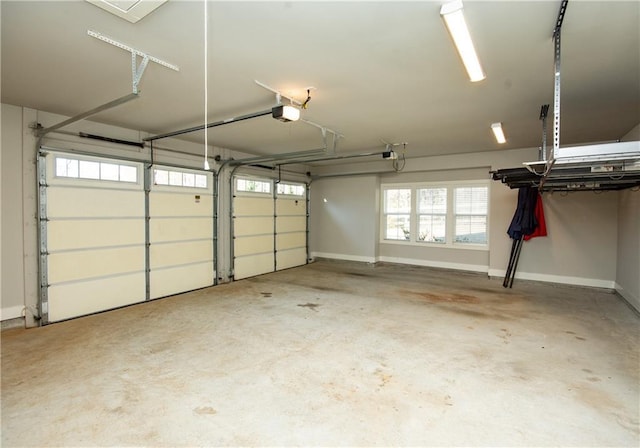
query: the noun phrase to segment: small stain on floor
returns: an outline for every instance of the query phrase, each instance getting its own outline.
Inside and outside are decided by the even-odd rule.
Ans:
[[[205,415],[212,415],[217,414],[217,412],[213,407],[207,406],[201,406],[199,407],[193,409],[195,410],[193,410],[196,414]]]
[[[317,307],[321,306],[321,304],[309,303],[305,303],[307,304],[299,304],[296,306],[301,307],[305,307],[317,312]]]

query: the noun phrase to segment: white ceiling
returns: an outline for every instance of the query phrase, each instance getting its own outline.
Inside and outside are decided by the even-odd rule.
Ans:
[[[487,77],[479,83],[470,83],[439,15],[441,1],[311,2],[302,1],[274,2],[209,2],[208,79],[209,122],[272,108],[276,96],[253,83],[255,79],[304,101],[307,86],[317,87],[302,117],[344,134],[338,145],[338,152],[382,150],[383,142],[408,142],[406,157],[541,146],[540,106],[553,101],[553,42],[551,37],[560,1],[465,2],[465,14]],[[200,124],[204,121],[204,2],[170,0],[134,25],[84,1],[2,1],[2,102],[73,116],[131,92],[131,54],[87,35],[89,28],[181,67],[179,73],[151,63],[142,77],[140,98],[95,116],[93,120],[157,134]],[[562,30],[562,145],[619,139],[640,121],[640,1],[571,1],[568,6]],[[321,131],[302,122],[282,123],[267,116],[209,129],[209,143],[260,155],[322,147]],[[490,123],[502,121],[509,142],[498,146],[490,131]],[[203,142],[203,131],[188,135],[189,140]]]

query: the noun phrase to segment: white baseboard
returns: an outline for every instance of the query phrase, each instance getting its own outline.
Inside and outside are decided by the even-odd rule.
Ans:
[[[640,298],[635,296],[635,295],[628,291],[622,286],[616,282],[615,285],[615,290],[632,306],[640,313]]]
[[[371,263],[375,263],[376,261],[375,257],[358,256],[354,255],[342,254],[329,253],[317,252],[311,252],[311,257],[314,258],[318,257],[321,258],[335,259],[340,260],[362,262]]]
[[[0,308],[0,321],[23,317],[24,306],[19,305],[17,306]]]
[[[484,265],[477,265],[436,261],[430,260],[426,260],[406,258],[395,257],[379,256],[378,261],[393,263],[414,265],[419,266],[431,267],[466,271],[486,273],[488,272],[488,267]]]
[[[615,282],[607,280],[586,278],[580,277],[566,276],[547,274],[520,272],[516,272],[515,279],[538,281],[553,283],[574,285],[610,289],[615,289]],[[489,277],[505,277],[506,270],[491,269],[489,271]]]

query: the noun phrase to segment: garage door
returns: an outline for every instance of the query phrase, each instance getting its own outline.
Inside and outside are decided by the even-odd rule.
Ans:
[[[306,185],[281,182],[277,184],[276,195],[276,271],[302,265],[307,263],[307,212]]]
[[[213,245],[213,175],[209,172],[158,166],[154,166],[152,176],[153,181],[149,192],[149,261],[150,299],[157,298],[213,285],[215,280]]]
[[[240,177],[234,177],[234,194],[232,203],[233,211],[233,245],[234,279],[240,279],[275,271],[274,240],[275,223],[274,218],[274,203],[271,180]]]
[[[145,197],[143,185],[143,165],[138,163],[50,152],[41,154],[39,161],[40,191],[40,229],[42,290],[41,309],[44,324],[144,301],[146,297],[145,266]]]
[[[307,190],[304,184],[281,182],[275,183],[273,180],[238,176],[234,178],[233,207],[233,217],[234,279],[241,279],[292,267],[307,264]]]

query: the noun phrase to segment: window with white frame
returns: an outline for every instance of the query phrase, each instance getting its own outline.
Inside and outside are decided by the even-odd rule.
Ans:
[[[382,235],[383,240],[420,244],[435,244],[447,247],[486,247],[488,240],[488,186],[486,182],[478,181],[461,181],[456,183],[442,183],[406,185],[382,185],[383,212],[382,221],[383,230]]]
[[[412,190],[409,188],[388,188],[384,190],[383,199],[383,206],[385,226],[384,229],[384,238],[390,240],[409,240],[411,231],[411,196]]]
[[[454,189],[454,198],[455,234],[454,239],[455,243],[482,244],[487,244],[487,221],[488,199],[488,188],[480,186],[470,186],[468,187],[459,187]]]
[[[205,189],[208,187],[207,182],[207,176],[204,174],[199,174],[192,172],[173,169],[159,169],[155,168],[153,179],[155,185],[192,188],[200,188]]]
[[[301,184],[296,184],[280,182],[277,185],[277,194],[279,195],[296,196],[301,197],[305,196],[305,186]]]
[[[111,181],[119,182],[138,183],[138,168],[134,165],[112,162],[107,162],[64,156],[66,157],[55,157],[55,177]]]
[[[446,243],[446,224],[447,202],[447,188],[438,187],[436,188],[421,188],[417,189],[417,216],[418,226],[417,241],[440,243]]]
[[[256,193],[267,194],[271,193],[271,181],[247,178],[238,177],[235,181],[236,192],[247,193]]]

